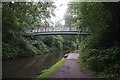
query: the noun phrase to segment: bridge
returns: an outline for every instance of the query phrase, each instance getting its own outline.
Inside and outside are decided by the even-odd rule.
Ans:
[[[26,30],[25,31],[23,35],[26,37],[29,36],[27,37],[32,36],[48,35],[90,35],[90,33],[87,33],[84,29],[84,31],[77,30],[76,27],[59,27],[61,28],[57,27],[55,28],[53,27],[45,27],[43,28],[28,29]]]

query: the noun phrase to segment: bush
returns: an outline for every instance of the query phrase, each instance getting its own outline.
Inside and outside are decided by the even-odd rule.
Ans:
[[[38,54],[39,50],[35,47],[28,43],[27,40],[23,39],[25,38],[20,37],[18,38],[13,38],[10,42],[6,43],[5,42],[1,43],[3,44],[3,55],[2,53],[3,59],[14,58],[19,57],[32,56],[36,54]]]
[[[119,54],[120,52],[120,48],[116,46],[110,47],[112,48],[104,49],[97,49],[97,46],[96,48],[92,46],[95,44],[91,43],[95,41],[91,41],[87,43],[90,43],[88,44],[84,44],[88,42],[82,42],[81,45],[80,51],[81,55],[79,60],[80,62],[81,67],[83,67],[91,71],[96,72],[97,76],[100,77],[119,77],[120,75],[120,58],[119,60],[120,56]]]

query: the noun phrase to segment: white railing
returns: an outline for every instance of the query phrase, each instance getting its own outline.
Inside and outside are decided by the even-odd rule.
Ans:
[[[59,31],[76,31],[76,28],[74,27],[70,27],[72,28],[68,27],[60,28],[56,27],[58,28],[48,27],[46,28],[37,28],[32,30],[31,32],[46,32]]]

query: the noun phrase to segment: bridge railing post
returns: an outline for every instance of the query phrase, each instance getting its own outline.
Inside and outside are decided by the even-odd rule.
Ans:
[[[69,28],[69,31],[71,31],[71,25]]]
[[[46,26],[45,28],[45,33],[46,31]]]

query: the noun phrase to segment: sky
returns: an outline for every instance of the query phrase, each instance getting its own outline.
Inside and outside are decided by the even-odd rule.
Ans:
[[[54,0],[56,7],[55,11],[54,12],[56,16],[51,18],[51,19],[53,22],[54,24],[57,20],[61,20],[61,24],[64,25],[65,23],[66,22],[62,19],[64,19],[64,15],[66,11],[68,6],[67,5],[67,4],[69,0]]]

